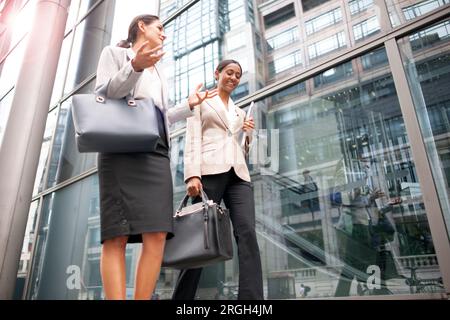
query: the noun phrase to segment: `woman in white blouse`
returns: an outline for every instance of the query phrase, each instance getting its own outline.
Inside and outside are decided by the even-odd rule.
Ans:
[[[167,85],[158,63],[163,55],[162,45],[165,38],[164,29],[158,17],[151,15],[142,15],[133,19],[130,25],[127,40],[121,42],[117,47],[109,46],[104,49],[98,63],[96,89],[108,84],[107,98],[122,99],[131,93],[135,99],[153,98],[159,118],[159,142],[154,152],[144,153],[98,154],[98,169],[100,192],[100,214],[102,253],[101,258],[101,273],[106,299],[126,299],[126,243],[142,242],[142,252],[137,266],[134,299],[150,299],[155,287],[160,271],[166,237],[171,237],[173,229],[173,194],[169,155],[170,137],[169,124],[186,118],[192,115],[192,110],[206,98],[213,97],[215,92],[199,92],[201,84],[197,87],[196,92],[178,106],[169,109]]]

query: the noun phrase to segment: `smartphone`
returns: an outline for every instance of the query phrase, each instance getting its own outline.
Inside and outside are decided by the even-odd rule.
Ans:
[[[254,104],[253,100],[250,105],[248,110],[247,111],[245,119],[248,120],[248,119],[253,117],[253,113]]]
[[[245,120],[250,120],[248,119],[253,118],[253,114],[254,102],[252,101],[247,111],[245,118]],[[245,140],[247,135],[248,134],[244,133],[242,138],[241,145],[244,146],[245,144]]]

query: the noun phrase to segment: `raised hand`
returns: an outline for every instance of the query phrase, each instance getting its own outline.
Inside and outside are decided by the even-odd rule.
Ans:
[[[149,41],[145,41],[139,48],[136,53],[135,59],[134,57],[131,62],[133,69],[137,72],[141,72],[145,69],[154,66],[161,58],[166,53],[160,49],[164,46],[160,45],[154,48],[148,48]]]
[[[207,90],[203,92],[199,90],[204,86],[200,82],[197,86],[194,93],[189,96],[188,99],[189,106],[192,110],[196,105],[200,105],[204,100],[209,99],[217,95],[218,94],[218,90],[217,88],[212,90]]]

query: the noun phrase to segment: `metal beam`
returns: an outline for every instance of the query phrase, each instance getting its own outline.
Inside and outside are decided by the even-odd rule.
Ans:
[[[417,116],[415,110],[412,96],[398,46],[395,39],[390,39],[385,45],[397,94],[413,156],[418,175],[429,225],[438,262],[447,294],[450,294],[450,244],[440,203],[434,180],[430,178],[433,174],[428,160],[426,148]]]
[[[18,268],[32,194],[46,122],[58,62],[64,34],[70,0],[37,0],[35,14],[24,57],[19,74],[12,106],[0,151],[0,227],[0,299],[11,299],[14,292]]]

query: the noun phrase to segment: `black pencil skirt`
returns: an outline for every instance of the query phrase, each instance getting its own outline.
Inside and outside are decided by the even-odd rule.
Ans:
[[[106,240],[121,236],[128,236],[128,243],[137,243],[142,242],[142,234],[152,232],[168,232],[167,238],[173,237],[173,189],[169,158],[167,152],[159,153],[102,154],[98,154],[98,169],[100,193],[101,244]]]

